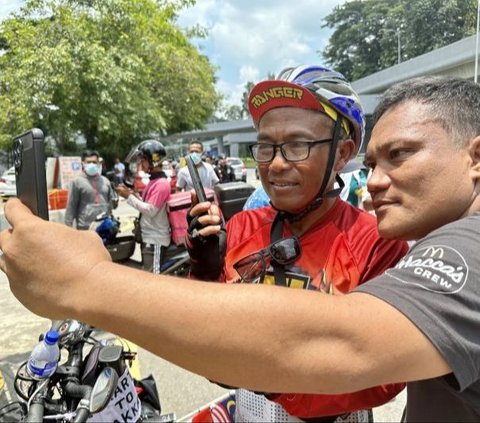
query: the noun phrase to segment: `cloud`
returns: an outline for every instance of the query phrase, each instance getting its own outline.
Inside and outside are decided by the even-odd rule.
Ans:
[[[277,73],[285,67],[305,63],[320,63],[322,59],[319,53],[326,45],[331,32],[328,28],[322,28],[324,17],[330,13],[336,5],[344,3],[345,0],[261,0],[197,0],[195,6],[180,11],[178,22],[181,27],[188,27],[199,25],[206,28],[209,34],[206,39],[197,39],[193,41],[219,70],[217,72],[217,89],[224,94],[228,103],[240,105],[245,83],[249,81],[256,82],[267,77],[269,73]],[[24,0],[0,0],[0,20],[24,4]]]
[[[18,10],[24,3],[24,1],[20,0],[0,0],[0,20],[4,19],[6,17],[12,12]]]
[[[323,27],[323,18],[331,12],[336,5],[341,4],[345,0],[297,0],[293,2],[288,0],[204,0],[199,0],[195,6],[180,13],[179,22],[180,26],[204,25],[209,31],[208,39],[197,41],[212,62],[220,68],[217,74],[219,81],[217,86],[224,94],[230,103],[239,104],[244,84],[248,81],[255,82],[264,78],[270,73],[277,73],[284,67],[302,63],[316,63],[321,62],[320,52],[325,46],[332,31]]]

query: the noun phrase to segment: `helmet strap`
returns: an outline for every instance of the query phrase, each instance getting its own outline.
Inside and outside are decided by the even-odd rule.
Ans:
[[[283,238],[283,222],[286,217],[285,212],[279,211],[276,215],[272,224],[270,235],[270,243],[273,243]],[[271,259],[271,264],[273,268],[275,284],[281,286],[287,286],[286,282],[285,267],[276,262],[272,257]]]

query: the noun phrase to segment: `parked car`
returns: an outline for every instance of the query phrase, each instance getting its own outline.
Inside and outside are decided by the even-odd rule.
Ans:
[[[234,157],[227,157],[226,160],[228,165],[234,170],[235,178],[236,181],[242,181],[246,182],[247,175],[247,171],[246,167],[244,163],[240,158]]]
[[[16,186],[15,169],[16,168],[12,167],[5,171],[4,171],[0,178],[0,196],[7,197],[16,196]]]

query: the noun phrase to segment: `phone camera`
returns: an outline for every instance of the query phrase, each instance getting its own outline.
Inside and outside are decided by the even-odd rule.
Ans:
[[[22,140],[16,140],[13,147],[13,160],[15,169],[18,170],[20,169],[22,162],[21,160],[23,147]]]

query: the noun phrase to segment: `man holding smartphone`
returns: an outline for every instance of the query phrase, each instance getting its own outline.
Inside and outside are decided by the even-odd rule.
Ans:
[[[128,155],[125,161],[136,165],[150,175],[150,179],[143,191],[141,198],[131,189],[123,184],[118,185],[116,189],[119,195],[127,199],[127,203],[140,212],[140,218],[142,263],[143,269],[156,274],[160,273],[165,253],[171,241],[170,226],[166,209],[171,190],[170,185],[162,166],[163,161],[166,156],[166,151],[163,145],[157,140],[145,140],[134,147]]]
[[[212,165],[202,161],[203,145],[200,141],[197,140],[190,143],[188,153],[197,168],[197,170],[204,188],[213,189],[215,185],[220,181]],[[184,190],[189,191],[193,189],[193,184],[190,175],[186,166],[179,170],[177,175],[176,190],[180,191]]]
[[[260,82],[251,90],[248,106],[257,130],[257,143],[249,147],[257,164],[261,181],[272,205],[239,213],[229,220],[225,229],[215,217],[214,206],[207,203],[199,204],[191,210],[190,236],[187,240],[191,261],[192,276],[198,279],[267,284],[316,291],[330,295],[342,295],[393,265],[407,252],[407,246],[404,242],[382,240],[378,234],[374,218],[338,198],[341,189],[335,189],[335,181],[340,181],[338,174],[360,149],[364,134],[364,116],[357,95],[342,75],[322,66],[301,66],[283,70],[277,79]],[[371,417],[368,409],[388,401],[402,389],[402,385],[388,385],[346,395],[332,396],[297,394],[259,395],[244,389],[237,389],[236,421],[284,421],[321,418],[327,421],[368,421]]]

